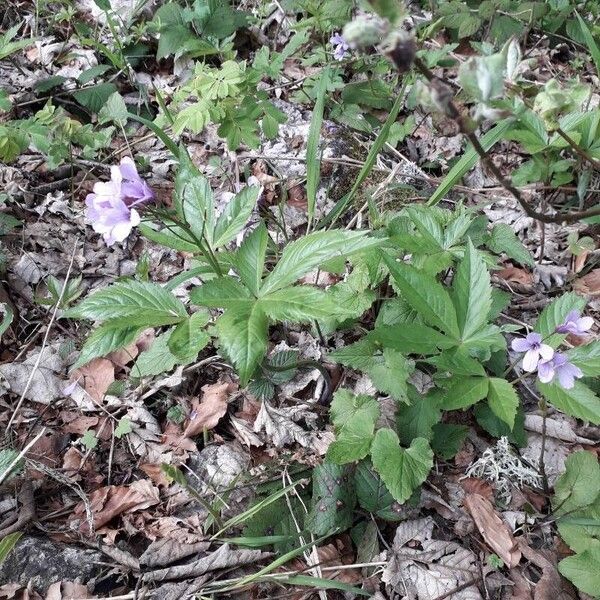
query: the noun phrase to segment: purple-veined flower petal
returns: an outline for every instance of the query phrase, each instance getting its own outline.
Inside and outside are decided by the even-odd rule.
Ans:
[[[530,345],[526,338],[517,338],[512,341],[511,345],[512,349],[516,352],[525,352],[530,349]]]
[[[537,350],[528,350],[524,356],[522,365],[524,370],[528,372],[533,372],[536,370],[539,360],[539,354]]]
[[[552,361],[539,362],[537,370],[538,370],[538,377],[542,383],[547,383],[551,382],[554,377],[555,373],[554,365]]]

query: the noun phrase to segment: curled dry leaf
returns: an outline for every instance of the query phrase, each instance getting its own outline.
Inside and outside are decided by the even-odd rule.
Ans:
[[[596,298],[600,296],[600,268],[596,268],[577,280],[573,284],[573,290],[579,294],[591,298]]]
[[[499,271],[495,272],[494,276],[499,279],[509,284],[515,284],[519,287],[520,291],[531,291],[534,281],[534,277],[532,273],[520,268],[512,266],[510,266]]]
[[[158,488],[154,487],[148,480],[139,480],[128,486],[107,486],[93,492],[89,498],[93,517],[93,527],[96,529],[103,526],[116,516],[126,512],[131,512],[143,509],[158,504],[160,500]],[[85,505],[81,501],[74,509],[74,516],[81,519],[80,530],[84,533],[90,533],[89,525],[85,519]]]
[[[97,402],[101,403],[109,387],[115,381],[114,372],[114,366],[112,362],[105,358],[96,358],[91,361],[82,367],[73,371],[71,375],[71,381],[78,381],[90,396]]]
[[[488,499],[476,493],[471,493],[466,496],[464,500],[464,505],[473,518],[478,529],[484,539],[488,545],[504,562],[510,568],[515,567],[519,562],[521,558],[521,552],[517,546],[515,541],[505,522],[499,517],[492,504]]]
[[[237,390],[237,384],[224,382],[212,384],[203,386],[202,389],[203,393],[200,401],[196,400],[192,401],[192,409],[190,418],[185,428],[184,433],[184,437],[192,437],[199,434],[204,430],[214,428],[227,411],[227,403],[231,393]]]
[[[207,550],[210,545],[209,541],[190,544],[181,543],[174,539],[165,538],[167,539],[161,539],[151,543],[139,559],[141,565],[149,567],[158,567],[166,566],[194,554],[198,554]]]

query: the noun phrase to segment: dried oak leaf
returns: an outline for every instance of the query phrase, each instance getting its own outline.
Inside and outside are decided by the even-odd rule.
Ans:
[[[514,538],[507,525],[499,516],[495,510],[490,500],[476,493],[471,493],[466,496],[463,502],[465,507],[472,516],[479,531],[488,545],[504,562],[510,568],[515,567],[519,562],[521,558],[521,552],[517,546]]]
[[[192,403],[192,410],[190,418],[185,428],[184,433],[184,437],[192,437],[199,434],[206,429],[212,429],[217,425],[219,421],[227,412],[228,400],[232,392],[237,391],[237,385],[233,383],[222,382],[203,386],[202,389],[203,393],[200,402],[196,398]]]

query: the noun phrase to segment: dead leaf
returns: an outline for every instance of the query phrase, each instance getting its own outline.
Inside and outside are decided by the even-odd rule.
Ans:
[[[210,546],[210,542],[202,542],[190,544],[181,543],[173,539],[165,538],[167,539],[161,539],[151,543],[141,556],[139,560],[140,565],[151,567],[163,567],[179,561],[193,554],[198,554],[207,550]]]
[[[137,511],[159,503],[160,499],[158,488],[154,487],[148,480],[139,480],[128,486],[107,486],[95,491],[90,495],[89,500],[93,516],[93,525],[95,529],[102,527],[115,517],[123,513]],[[89,525],[85,519],[85,506],[81,501],[73,510],[74,515],[84,519],[79,528],[84,533],[89,533]]]
[[[498,515],[490,501],[477,493],[471,493],[466,496],[464,500],[464,505],[473,518],[478,529],[484,539],[488,545],[504,562],[510,568],[515,567],[519,562],[521,558],[521,553],[516,544],[511,532],[506,524]]]
[[[112,362],[116,367],[123,368],[137,357],[140,351],[137,342],[133,342],[124,348],[111,352],[105,357]]]
[[[90,396],[99,403],[101,403],[109,387],[115,380],[113,363],[109,360],[105,358],[96,358],[91,361],[82,367],[73,371],[70,377],[71,381],[78,381]]]
[[[494,490],[490,483],[478,478],[470,477],[460,479],[460,484],[466,494],[478,494],[490,501],[493,500],[494,494]]]
[[[530,291],[534,282],[534,277],[532,273],[518,267],[510,266],[494,273],[494,276],[510,284],[516,284],[525,288],[526,291]]]
[[[204,430],[214,428],[227,411],[228,399],[231,393],[237,389],[237,385],[232,383],[216,383],[214,384],[206,385],[202,387],[203,395],[201,401],[195,400],[192,403],[192,410],[190,418],[184,431],[184,437],[192,437],[199,434]]]
[[[573,430],[571,425],[568,420],[560,415],[558,415],[554,418],[546,418],[546,436],[550,437],[570,443],[590,444],[591,445],[595,444],[594,440],[588,439],[577,435]],[[542,434],[544,427],[544,418],[540,415],[526,415],[524,425],[525,429],[531,431]]]
[[[60,582],[57,582],[50,585],[47,591],[45,600],[64,600],[85,599],[92,598],[88,591],[87,586],[78,583],[67,581]]]
[[[573,290],[579,294],[590,298],[594,298],[600,296],[600,268],[596,268],[584,276],[576,280],[573,284]]]
[[[258,415],[254,423],[254,432],[259,432],[264,429],[266,433],[277,448],[296,442],[305,447],[311,446],[314,437],[311,433],[306,431],[295,422],[301,419],[312,421],[316,420],[316,415],[308,410],[308,405],[299,405],[290,407],[276,408],[270,405],[267,401],[263,401]]]

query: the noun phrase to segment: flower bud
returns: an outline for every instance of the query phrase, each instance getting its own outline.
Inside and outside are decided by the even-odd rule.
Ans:
[[[381,42],[387,33],[389,25],[386,21],[373,14],[364,14],[358,16],[352,21],[346,24],[343,29],[343,38],[352,48],[364,48],[377,45]]]
[[[390,59],[395,65],[400,73],[405,73],[410,69],[414,60],[417,48],[413,34],[401,29],[396,29],[388,34],[384,41],[382,49],[383,53],[387,54]]]

